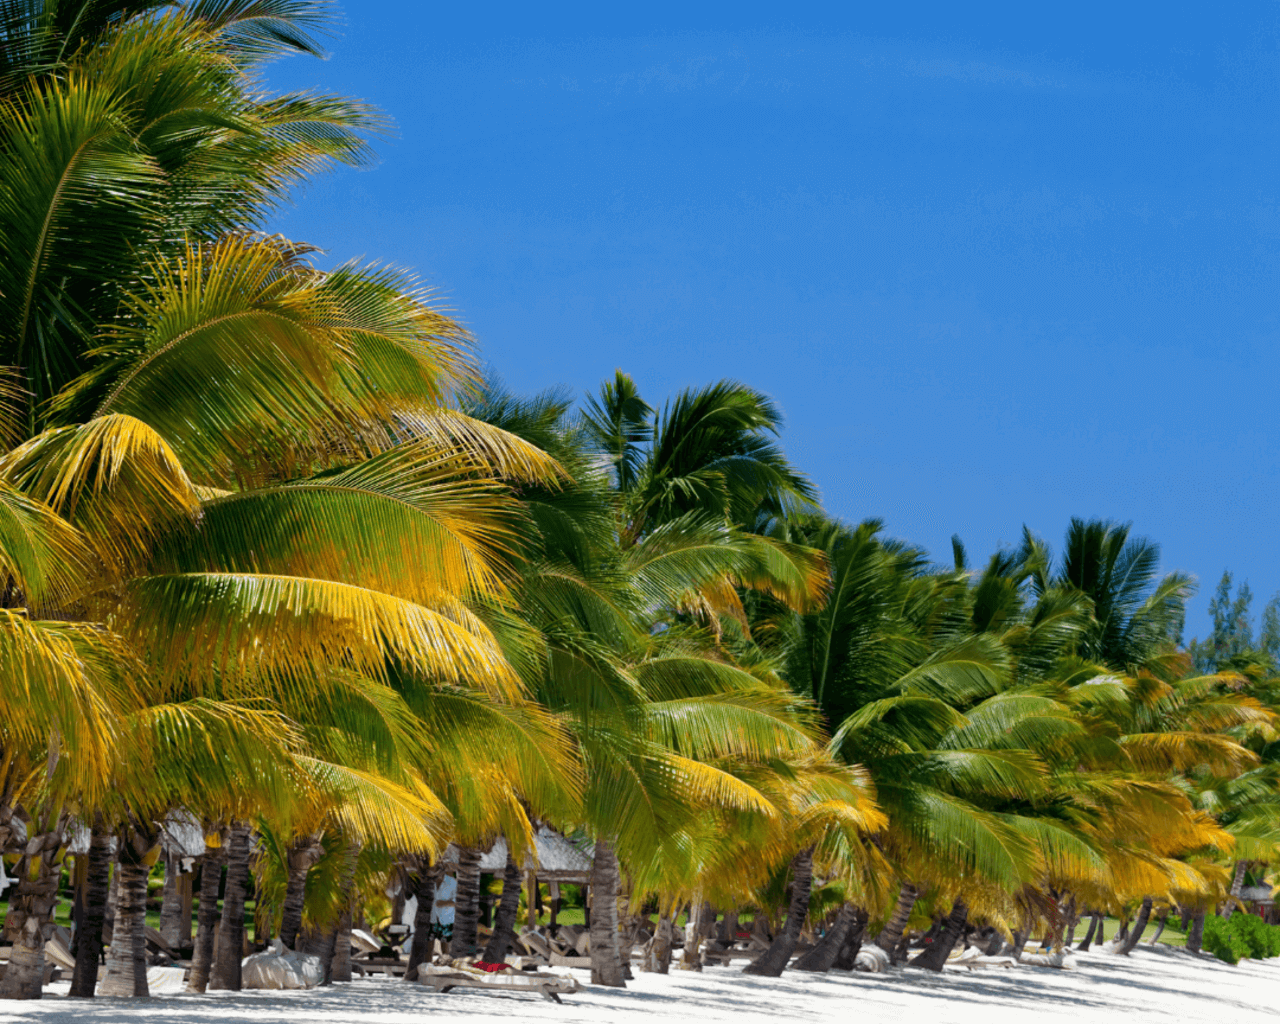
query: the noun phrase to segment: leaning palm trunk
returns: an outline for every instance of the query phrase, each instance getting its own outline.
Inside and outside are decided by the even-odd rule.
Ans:
[[[1232,885],[1230,889],[1230,897],[1223,906],[1220,915],[1223,919],[1229,919],[1237,907],[1243,889],[1243,885],[1249,862],[1244,860],[1236,862]]]
[[[0,982],[0,998],[17,999],[41,999],[45,966],[44,945],[51,935],[60,879],[60,865],[53,863],[64,840],[62,827],[29,838],[17,867],[19,882],[10,900],[3,932],[13,945],[8,966]]]
[[[852,903],[845,903],[839,910],[834,921],[820,941],[810,950],[798,959],[794,965],[795,969],[814,972],[827,972],[834,966],[847,937],[849,930],[855,925],[856,911]]]
[[[1089,950],[1094,939],[1100,928],[1101,915],[1096,913],[1091,916],[1090,923],[1088,927],[1084,938],[1078,947],[1078,950],[1083,952]]]
[[[197,930],[194,947],[191,972],[187,991],[201,993],[206,991],[215,952],[215,941],[219,919],[218,898],[225,852],[223,846],[209,849],[203,857],[197,919]]]
[[[480,863],[481,851],[472,847],[460,847],[457,869],[457,882],[454,930],[450,946],[452,957],[474,957],[478,944]]]
[[[153,844],[151,838],[130,828],[123,831],[120,837],[120,855],[117,870],[119,881],[113,936],[107,959],[106,969],[99,988],[101,995],[119,997],[148,997],[145,919],[150,854]]]
[[[1187,936],[1185,947],[1190,953],[1200,953],[1202,945],[1206,914],[1204,909],[1195,911]]]
[[[854,970],[857,956],[860,951],[866,935],[866,931],[869,920],[869,915],[866,910],[859,907],[855,909],[855,918],[848,930],[837,956],[834,967],[848,972]]]
[[[295,949],[302,922],[307,875],[323,851],[315,834],[296,838],[290,845],[286,855],[287,877],[286,890],[282,908],[280,938],[284,945],[291,950]]]
[[[518,912],[521,884],[520,870],[508,842],[508,854],[504,873],[502,893],[495,916],[492,936],[482,955],[485,961],[497,963],[503,962],[507,953],[515,939],[514,926]]]
[[[226,853],[227,875],[216,956],[209,978],[208,989],[238,991],[242,988],[241,965],[245,928],[245,904],[249,871],[250,841],[250,825],[244,822],[236,822],[230,827]]]
[[[432,939],[431,930],[431,918],[434,905],[435,877],[431,865],[423,864],[413,880],[414,886],[412,894],[417,900],[408,965],[404,976],[406,980],[416,980],[416,970],[420,964],[430,959]]]
[[[812,883],[812,865],[814,848],[810,846],[796,854],[791,863],[791,899],[786,922],[767,950],[744,969],[745,973],[778,978],[783,973],[794,951],[802,927],[808,912]]]
[[[590,931],[591,984],[625,988],[625,971],[618,943],[618,900],[620,888],[620,871],[618,861],[611,842],[601,837],[596,840],[591,875],[592,909]]]
[[[957,898],[941,932],[927,948],[910,961],[908,966],[922,968],[941,972],[951,952],[964,930],[967,920],[967,906],[962,898]]]
[[[83,893],[83,912],[76,934],[76,956],[71,987],[69,995],[74,997],[93,998],[96,991],[99,961],[102,951],[102,937],[109,887],[109,877],[112,858],[111,833],[104,825],[99,813],[91,830],[85,885]]]
[[[652,939],[647,945],[642,963],[642,970],[653,973],[668,974],[674,941],[674,924],[670,913],[664,912],[660,914],[656,930]]]
[[[1170,911],[1166,910],[1158,917],[1156,929],[1149,943],[1152,946],[1156,945],[1166,927]]]
[[[1140,940],[1149,920],[1153,901],[1151,896],[1145,896],[1140,907],[1132,929],[1125,941],[1116,952],[1122,955],[1128,955]]]
[[[877,945],[892,957],[901,941],[908,921],[915,904],[919,897],[919,890],[913,883],[903,882],[894,910],[884,928],[876,940]]]

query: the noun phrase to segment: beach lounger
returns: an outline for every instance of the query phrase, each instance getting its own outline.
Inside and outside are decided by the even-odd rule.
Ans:
[[[536,993],[553,1002],[561,1002],[559,995],[578,992],[581,987],[576,979],[566,975],[535,972],[502,972],[488,973],[474,968],[421,964],[418,969],[416,981],[433,987],[437,992],[444,993],[454,988],[472,988],[490,991]]]
[[[558,967],[585,968],[589,969],[592,965],[590,956],[580,956],[566,955],[553,952],[550,957],[550,966]]]

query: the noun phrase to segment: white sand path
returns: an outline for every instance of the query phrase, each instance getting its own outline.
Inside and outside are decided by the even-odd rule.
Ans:
[[[889,1024],[1033,1024],[1068,1020],[1088,1024],[1277,1024],[1280,1020],[1280,960],[1241,963],[1235,967],[1170,949],[1137,949],[1128,959],[1101,952],[1076,956],[1071,972],[1031,967],[935,973],[900,969],[884,975],[830,973],[822,976],[788,972],[779,980],[748,977],[735,968],[711,968],[702,974],[674,970],[666,977],[639,973],[625,991],[590,987],[556,1005],[534,997],[457,990],[442,995],[415,984],[373,979],[304,992],[254,992],[167,996],[137,1001],[100,999],[90,1002],[60,998],[67,986],[54,986],[42,1001],[0,1004],[0,1022],[130,1024],[414,1024],[424,1021],[464,1021],[468,1024],[519,1021],[589,1022],[593,1024],[653,1024],[657,1022],[761,1024],[791,1021],[882,1022]]]

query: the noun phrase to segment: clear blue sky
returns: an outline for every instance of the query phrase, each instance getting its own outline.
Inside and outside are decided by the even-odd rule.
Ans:
[[[953,532],[980,558],[1030,525],[1057,545],[1070,515],[1122,518],[1163,545],[1165,564],[1201,577],[1187,635],[1207,633],[1206,598],[1224,567],[1249,580],[1260,604],[1280,586],[1277,372],[1280,368],[1280,8],[1275,3],[939,4],[458,4],[349,0],[328,62],[293,57],[270,70],[274,88],[314,87],[361,97],[381,106],[397,124],[376,168],[333,174],[305,192],[275,227],[326,248],[334,261],[363,256],[411,268],[444,293],[478,337],[485,360],[518,392],[565,384],[579,395],[621,366],[654,403],[681,387],[732,376],[773,394],[786,415],[785,449],[819,484],[828,510],[847,519],[884,516],[890,531],[947,558]]]

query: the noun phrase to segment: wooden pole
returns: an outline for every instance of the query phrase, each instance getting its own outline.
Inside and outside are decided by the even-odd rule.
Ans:
[[[193,921],[194,871],[183,871],[178,878],[178,885],[182,911],[182,921],[179,936],[181,946],[193,946]]]
[[[528,924],[530,928],[536,926],[538,918],[537,909],[538,891],[537,877],[535,871],[529,871],[526,876],[527,896],[527,912]]]

